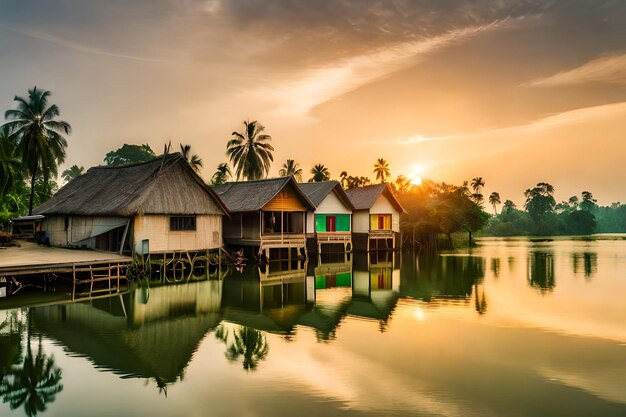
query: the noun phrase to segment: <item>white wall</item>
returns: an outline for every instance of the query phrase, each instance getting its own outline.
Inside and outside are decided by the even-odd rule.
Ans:
[[[321,214],[351,214],[351,210],[347,208],[334,192],[330,192],[326,197],[320,204],[316,209],[316,213]]]
[[[306,233],[315,233],[315,214],[350,214],[353,212],[347,208],[334,192],[330,192],[326,197],[320,204],[316,209],[315,213],[311,212],[307,212],[307,224]]]
[[[353,211],[352,220],[352,233],[368,233],[370,228],[370,219],[368,210],[359,210],[354,212]]]
[[[142,240],[149,239],[149,252],[155,252],[179,250],[194,250],[213,249],[221,247],[223,242],[222,229],[222,215],[196,215],[196,230],[192,231],[170,231],[170,215],[137,215],[134,220],[134,239],[133,243],[135,252],[141,253],[142,249]]]
[[[370,212],[372,214],[392,214],[392,230],[396,232],[400,232],[400,227],[399,220],[400,214],[387,198],[382,193],[377,199],[373,206],[371,207]],[[369,223],[368,225],[368,231],[369,229]]]

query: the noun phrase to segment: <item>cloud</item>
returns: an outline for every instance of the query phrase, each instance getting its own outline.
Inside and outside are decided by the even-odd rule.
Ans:
[[[572,70],[563,71],[551,76],[530,81],[522,85],[528,87],[548,87],[572,85],[596,82],[620,84],[626,84],[626,54],[614,54],[616,55],[604,56],[590,61]]]
[[[87,53],[131,60],[145,62],[157,63],[162,62],[169,62],[165,60],[154,58],[131,55],[123,54],[100,49],[85,45],[53,35],[44,32],[18,29],[2,24],[0,24],[0,28],[24,36],[34,39],[52,43],[63,47],[69,49]]]
[[[289,82],[282,82],[278,85],[260,89],[256,94],[279,104],[275,113],[282,116],[305,116],[316,106],[354,90],[361,86],[382,78],[417,62],[419,57],[445,47],[451,44],[465,41],[479,33],[499,27],[503,22],[494,22],[486,25],[453,30],[441,35],[414,41],[400,43],[380,49],[374,52],[340,60],[322,67],[306,70],[300,73],[296,80]]]
[[[370,144],[391,144],[407,146],[427,142],[446,140],[465,140],[518,135],[536,132],[588,121],[623,113],[626,115],[626,102],[621,102],[572,110],[544,117],[525,124],[499,128],[486,129],[481,131],[461,134],[454,134],[438,136],[429,136],[417,134],[406,137],[402,137],[391,141],[375,140],[367,142]]]

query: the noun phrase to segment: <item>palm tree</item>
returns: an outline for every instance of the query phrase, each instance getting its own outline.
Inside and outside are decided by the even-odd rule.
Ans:
[[[312,175],[308,182],[320,182],[327,181],[329,180],[331,175],[330,172],[327,167],[326,167],[322,164],[317,164],[312,168],[310,172]]]
[[[79,167],[76,165],[74,165],[69,168],[63,171],[62,176],[63,180],[67,182],[69,182],[74,179],[80,176],[84,173],[84,167]]]
[[[291,159],[287,159],[287,160],[279,171],[279,175],[284,177],[285,176],[294,176],[297,182],[302,182],[302,169],[300,168],[298,163]]]
[[[492,192],[489,197],[489,203],[493,206],[494,210],[494,214],[497,215],[497,210],[496,206],[502,203],[501,202],[500,196],[498,192]]]
[[[380,182],[382,183],[386,181],[386,180],[390,175],[390,171],[388,162],[384,159],[382,158],[378,158],[374,166],[374,171],[373,171],[376,175],[376,179],[381,181]]]
[[[471,198],[477,203],[475,204],[481,205],[484,199],[484,197],[481,192],[483,187],[485,186],[485,182],[482,177],[476,177],[472,179],[471,183],[471,187],[474,192],[471,196]]]
[[[273,146],[267,142],[271,140],[271,136],[265,134],[261,134],[266,128],[256,121],[251,122],[244,121],[245,128],[243,133],[232,132],[233,138],[227,144],[227,154],[235,169],[236,175],[238,180],[242,178],[249,180],[254,180],[266,177],[269,172],[270,166],[273,159],[272,153],[274,150]]]
[[[512,210],[516,209],[516,205],[513,201],[509,200],[506,200],[503,205],[503,209],[502,212],[505,213],[506,213]]]
[[[474,177],[471,182],[471,186],[474,192],[476,193],[480,193],[482,189],[485,185],[485,180],[481,177]]]
[[[403,175],[399,175],[396,179],[392,185],[395,192],[400,195],[405,193],[410,189],[412,185],[410,180],[405,176]]]
[[[340,181],[341,185],[345,190],[346,186],[346,182],[348,177],[348,175],[347,171],[342,171],[340,174]]]
[[[9,128],[5,125],[0,128],[0,196],[2,196],[10,191],[17,182],[22,180],[23,176],[22,163],[20,159],[16,155],[16,145],[15,140],[11,137]]]
[[[31,186],[29,204],[29,216],[32,213],[35,183],[38,174],[43,173],[45,179],[50,176],[50,167],[55,167],[64,161],[67,142],[62,133],[69,134],[72,128],[67,122],[56,120],[60,113],[58,107],[53,104],[48,107],[48,99],[51,94],[49,91],[39,90],[35,87],[28,90],[28,99],[17,96],[13,100],[18,102],[16,109],[10,109],[5,112],[5,118],[11,120],[5,124],[12,132],[11,136],[17,140],[17,154],[21,158],[25,168],[31,179]]]
[[[217,167],[216,171],[213,175],[211,179],[211,185],[218,185],[223,184],[231,178],[232,174],[230,168],[227,163],[220,163]]]
[[[184,146],[181,142],[180,147],[182,156],[184,157],[195,172],[198,173],[203,166],[203,162],[201,158],[196,154],[191,154],[191,145],[185,144]]]

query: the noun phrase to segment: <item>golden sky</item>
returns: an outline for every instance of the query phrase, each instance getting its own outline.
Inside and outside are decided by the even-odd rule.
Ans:
[[[72,125],[66,164],[90,166],[102,163],[105,153],[126,143],[148,143],[159,153],[166,141],[189,143],[205,161],[204,177],[209,178],[217,164],[226,160],[225,145],[232,131],[241,129],[243,119],[260,120],[276,147],[273,175],[287,158],[296,159],[306,172],[316,163],[324,163],[336,178],[340,171],[370,176],[376,157],[389,160],[393,176],[421,170],[421,177],[455,183],[480,175],[486,180],[486,192],[499,191],[502,197],[521,203],[523,190],[542,180],[555,185],[557,201],[589,189],[602,204],[626,200],[626,42],[626,2],[618,0],[521,0],[499,1],[432,0],[356,1],[263,0],[57,1],[0,0],[0,109],[13,107],[12,97],[35,85],[50,90],[65,119]]]

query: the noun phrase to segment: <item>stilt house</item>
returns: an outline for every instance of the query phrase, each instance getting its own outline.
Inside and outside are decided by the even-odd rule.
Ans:
[[[315,212],[307,212],[307,238],[310,248],[315,248],[319,254],[325,244],[341,244],[345,253],[352,250],[352,212],[354,208],[338,181],[327,181],[325,182],[318,182],[297,184],[303,191],[315,206]]]
[[[228,216],[226,208],[215,194],[194,171],[180,154],[169,154],[147,162],[120,166],[100,166],[92,168],[63,187],[49,200],[34,210],[36,214],[45,215],[40,229],[48,233],[51,245],[74,247],[84,247],[108,251],[145,254],[150,253],[166,253],[178,251],[202,251],[220,248],[223,244],[222,229],[222,217]]]
[[[231,182],[214,187],[214,190],[226,206],[231,215],[230,219],[225,221],[224,228],[224,239],[226,244],[237,246],[245,246],[258,248],[258,254],[263,254],[269,259],[271,251],[275,253],[287,252],[287,257],[291,258],[293,249],[299,255],[306,250],[305,243],[306,213],[315,211],[315,207],[298,186],[292,176],[279,178],[253,181]]]
[[[375,185],[367,186],[344,191],[354,207],[352,227],[354,248],[358,250],[380,250],[395,249],[400,246],[400,214],[406,212],[394,196],[388,184],[383,183]]]

